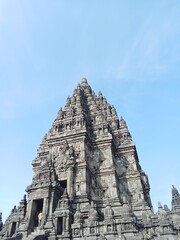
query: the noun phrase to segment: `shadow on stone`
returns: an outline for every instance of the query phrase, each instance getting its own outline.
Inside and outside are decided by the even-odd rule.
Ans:
[[[43,235],[42,235],[35,237],[34,240],[47,240],[47,237]]]

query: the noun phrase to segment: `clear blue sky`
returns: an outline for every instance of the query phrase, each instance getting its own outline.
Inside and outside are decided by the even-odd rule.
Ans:
[[[3,213],[3,221],[8,216],[14,205],[18,205],[24,194],[26,186],[31,184],[32,174],[31,162],[36,156],[36,151],[44,135],[50,127],[60,107],[64,107],[67,96],[71,94],[82,77],[87,77],[89,83],[97,94],[100,89],[110,103],[115,105],[119,116],[124,117],[135,142],[142,167],[149,176],[151,187],[151,196],[155,210],[157,206],[157,200],[170,206],[171,196],[171,185],[174,184],[180,191],[180,163],[179,150],[180,122],[180,14],[180,0],[153,0],[149,1],[135,0],[116,0],[112,1],[104,0],[78,0],[74,1],[66,0],[20,0],[0,0],[0,159],[1,163],[0,180],[0,209]]]

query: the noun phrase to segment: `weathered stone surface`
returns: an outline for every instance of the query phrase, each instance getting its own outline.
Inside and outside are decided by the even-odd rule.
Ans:
[[[159,205],[157,215],[153,211],[149,193],[150,189],[148,178],[140,165],[135,145],[125,121],[121,116],[120,120],[113,105],[112,107],[100,91],[97,97],[89,85],[85,77],[74,91],[72,96],[67,98],[66,106],[60,109],[54,122],[52,127],[44,137],[38,150],[37,157],[32,162],[34,174],[32,182],[26,189],[28,200],[24,197],[18,208],[14,207],[10,215],[3,226],[0,213],[0,239],[5,240],[22,239],[27,240],[34,239],[46,239],[50,240],[63,239],[70,239],[74,240],[87,239],[89,240],[102,239],[112,240],[117,239],[125,239],[129,240],[133,239],[160,239],[164,240],[171,239],[180,239],[180,194],[173,185],[172,192],[172,212],[165,206]]]

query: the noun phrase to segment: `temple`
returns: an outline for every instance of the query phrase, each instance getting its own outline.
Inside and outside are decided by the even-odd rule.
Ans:
[[[118,117],[115,107],[109,104],[101,92],[96,95],[84,77],[71,96],[67,98],[65,107],[60,109],[53,123],[52,127],[44,137],[38,149],[37,156],[32,162],[34,174],[30,185],[26,189],[26,193],[17,208],[15,205],[4,224],[2,222],[2,214],[0,214],[0,240],[7,240],[21,239],[26,240],[86,240],[130,240],[153,239],[167,240],[180,239],[180,196],[178,191],[173,185],[172,190],[172,206],[170,211],[167,205],[163,206],[159,202],[158,212],[154,214],[150,196],[150,187],[147,175],[143,170],[140,165],[136,148],[124,119]]]

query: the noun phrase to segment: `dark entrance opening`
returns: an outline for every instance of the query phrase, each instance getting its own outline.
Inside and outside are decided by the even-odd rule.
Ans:
[[[39,224],[38,219],[38,214],[41,213],[42,213],[43,207],[43,199],[36,199],[38,200],[34,200],[32,205],[31,220],[31,226],[33,230],[35,226],[36,228]]]
[[[11,229],[11,233],[10,236],[13,236],[14,232],[15,234],[16,228],[16,222],[13,222],[12,225]]]
[[[57,233],[58,235],[62,235],[63,227],[63,217],[59,217],[57,221]]]
[[[67,189],[67,180],[61,180],[60,183],[61,187],[65,189],[66,187]]]

